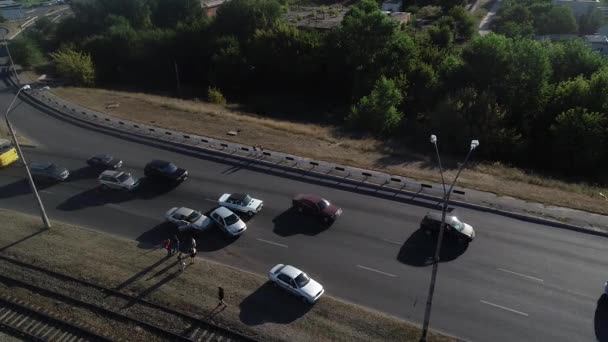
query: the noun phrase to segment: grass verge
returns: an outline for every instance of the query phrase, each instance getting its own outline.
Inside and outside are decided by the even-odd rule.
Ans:
[[[369,138],[355,138],[345,135],[336,127],[299,123],[267,118],[225,107],[198,101],[189,101],[140,93],[134,93],[97,89],[68,87],[52,89],[53,93],[69,101],[122,118],[172,129],[251,145],[260,144],[269,149],[342,164],[381,171],[425,181],[441,182],[438,170],[434,167],[435,163],[426,156],[413,153],[402,147],[389,147],[382,141]],[[472,164],[461,175],[458,182],[459,186],[551,205],[566,207],[604,214],[608,214],[608,202],[600,196],[599,192],[607,193],[608,189],[589,185],[565,182],[529,174],[519,169],[505,166],[499,163],[489,164]],[[447,179],[452,179],[456,173],[456,163],[444,159]],[[227,136],[227,131],[241,129],[238,136]],[[120,103],[118,108],[106,109],[107,103]]]
[[[211,320],[262,341],[418,341],[420,332],[417,326],[390,316],[327,296],[323,297],[315,306],[309,306],[268,285],[264,277],[241,271],[212,262],[198,260],[181,273],[173,257],[164,259],[165,251],[154,246],[141,246],[136,242],[54,221],[52,229],[40,231],[39,219],[21,214],[0,210],[0,219],[3,228],[0,237],[0,253],[16,258],[22,261],[112,288],[118,288],[133,295],[142,295],[145,299],[192,313],[200,317],[207,317],[217,305],[217,286],[223,286],[226,290],[227,309],[214,316]],[[453,338],[432,334],[430,341],[456,341]]]

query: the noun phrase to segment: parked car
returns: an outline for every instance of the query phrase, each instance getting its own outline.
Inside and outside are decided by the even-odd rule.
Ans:
[[[234,237],[238,236],[242,234],[246,231],[247,227],[245,223],[235,214],[230,210],[228,208],[220,206],[211,212],[209,216],[220,228],[225,233],[230,236]]]
[[[119,168],[123,165],[123,161],[108,154],[99,154],[93,156],[87,160],[87,164],[92,167],[105,170],[110,169],[115,170]]]
[[[33,178],[42,181],[62,181],[68,178],[69,172],[66,168],[57,166],[54,163],[47,162],[43,163],[32,163],[30,167],[30,171]]]
[[[165,217],[166,221],[170,222],[176,225],[179,231],[181,231],[189,229],[204,230],[210,227],[213,223],[211,219],[197,211],[189,208],[183,207],[178,208],[174,207],[165,213]]]
[[[446,224],[444,234],[469,242],[475,238],[475,233],[473,227],[470,225],[460,221],[455,215],[446,215],[445,222]],[[442,220],[442,214],[439,212],[429,212],[423,219],[419,227],[429,234],[439,232]]]
[[[292,205],[298,212],[310,215],[318,216],[322,220],[327,223],[333,223],[342,213],[342,209],[332,204],[327,200],[320,196],[311,194],[300,194],[292,199]]]
[[[4,167],[11,164],[19,159],[16,149],[12,145],[10,141],[5,139],[0,139],[0,167]]]
[[[98,178],[99,181],[104,188],[117,189],[122,190],[133,191],[137,189],[140,184],[140,180],[127,172],[119,171],[107,170],[102,172]]]
[[[277,286],[286,290],[307,303],[313,304],[318,301],[324,292],[323,286],[311,278],[305,273],[293,266],[281,264],[278,264],[269,271],[269,277],[270,281]]]
[[[218,201],[219,205],[234,210],[245,213],[249,216],[252,216],[257,213],[261,211],[263,206],[263,201],[253,198],[247,194],[239,193],[233,194],[224,194],[220,197]]]
[[[185,180],[188,176],[188,171],[184,169],[177,167],[174,163],[162,160],[153,160],[146,165],[144,169],[145,176],[151,178],[174,182],[180,182]]]
[[[607,282],[606,280],[605,285],[604,291],[607,296],[608,294],[608,280]]]

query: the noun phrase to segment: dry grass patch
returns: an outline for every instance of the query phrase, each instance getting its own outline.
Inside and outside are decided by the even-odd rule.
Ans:
[[[41,224],[38,218],[0,210],[3,232],[0,236],[0,252],[19,260],[136,295],[142,295],[148,300],[176,308],[200,317],[207,317],[217,305],[217,286],[222,285],[226,290],[226,300],[230,306],[225,310],[211,317],[212,321],[264,341],[417,341],[420,333],[418,327],[404,321],[355,305],[326,296],[314,306],[307,305],[268,285],[263,277],[243,272],[215,263],[199,259],[182,273],[179,268],[174,257],[165,258],[165,251],[151,246],[142,247],[136,242],[53,221],[53,229],[40,231]],[[454,341],[454,339],[433,334],[430,341]]]
[[[75,88],[58,88],[52,90],[56,95],[89,108],[130,120],[249,145],[261,144],[267,149],[343,164],[390,173],[424,181],[441,182],[440,177],[433,160],[398,146],[394,147],[384,142],[372,138],[359,139],[341,133],[337,127],[308,124],[266,118],[236,110],[230,106],[225,107],[198,101],[190,101],[139,93],[120,92],[101,89]],[[459,186],[551,205],[567,207],[608,215],[608,202],[599,196],[599,192],[608,193],[608,189],[580,184],[573,184],[528,174],[518,169],[498,164],[473,164],[459,178]],[[121,103],[117,109],[106,109],[106,103]],[[227,136],[227,131],[241,129],[238,136]],[[455,176],[456,170],[447,170],[448,179]]]

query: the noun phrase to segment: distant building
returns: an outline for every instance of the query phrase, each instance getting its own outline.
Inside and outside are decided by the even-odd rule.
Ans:
[[[402,0],[388,0],[384,2],[383,1],[381,8],[382,11],[395,12],[399,12],[402,10],[402,6],[403,6]]]
[[[608,56],[608,38],[604,35],[587,35],[579,36],[571,34],[555,34],[549,35],[536,36],[535,40],[539,41],[543,40],[560,41],[572,40],[577,38],[584,39],[588,43],[592,50],[597,51],[603,56]]]
[[[216,16],[215,15],[216,13],[218,8],[227,0],[201,0],[201,6],[208,17]]]
[[[574,15],[577,18],[588,13],[594,9],[600,7],[600,0],[554,0],[551,2],[555,5],[565,6],[571,8]]]

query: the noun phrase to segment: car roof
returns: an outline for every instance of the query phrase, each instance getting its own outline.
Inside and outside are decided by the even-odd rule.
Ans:
[[[230,216],[230,215],[235,214],[227,208],[222,206],[214,210],[214,212],[221,216],[223,218]]]
[[[92,158],[103,159],[108,158],[108,157],[112,158],[112,156],[111,155],[106,153],[105,154],[101,153],[103,154],[97,154],[92,157]]]
[[[10,141],[5,139],[0,139],[0,148],[10,146],[12,145]]]
[[[160,167],[165,166],[171,163],[171,162],[163,160],[153,160],[147,164],[156,167]]]
[[[244,201],[244,199],[249,195],[242,193],[235,193],[230,195],[229,199],[233,200]]]
[[[45,169],[54,164],[50,162],[33,162],[30,167],[32,168],[30,169]]]
[[[305,199],[306,200],[317,203],[318,202],[319,202],[323,199],[321,196],[313,194],[299,194],[294,198],[297,200]]]
[[[117,177],[124,173],[123,171],[106,170],[101,173],[101,175],[115,177]]]
[[[292,266],[288,265],[287,265],[279,272],[282,274],[284,274],[290,277],[290,278],[294,278],[294,279],[302,273],[304,273],[302,271]]]
[[[426,216],[426,217],[437,221],[441,221],[442,219],[442,213],[440,212],[428,212]],[[446,213],[446,222],[448,222],[452,221],[455,217],[455,215],[451,215]]]
[[[173,214],[177,214],[181,215],[186,216],[190,215],[194,210],[189,208],[183,207],[181,207],[177,209]]]

